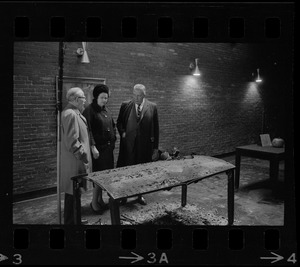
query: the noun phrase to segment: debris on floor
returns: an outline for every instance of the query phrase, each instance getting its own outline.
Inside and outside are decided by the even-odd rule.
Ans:
[[[130,225],[141,224],[145,225],[154,224],[163,224],[184,225],[227,225],[228,223],[227,218],[220,216],[216,215],[214,210],[210,212],[208,212],[203,209],[191,204],[187,204],[185,207],[181,207],[180,203],[157,203],[155,202],[143,207],[142,207],[137,211],[128,212],[128,213],[121,214],[121,224],[126,225]]]

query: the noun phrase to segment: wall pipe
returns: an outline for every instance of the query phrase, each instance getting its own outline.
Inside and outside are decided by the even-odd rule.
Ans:
[[[63,73],[64,51],[64,44],[63,42],[59,42],[59,73],[58,78],[56,81],[56,98],[57,120],[57,204],[58,220],[58,224],[62,224],[61,219],[61,199],[60,184],[61,176],[60,178],[61,158],[61,120],[62,102],[63,80]]]

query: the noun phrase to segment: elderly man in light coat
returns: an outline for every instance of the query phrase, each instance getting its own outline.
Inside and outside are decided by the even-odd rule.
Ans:
[[[79,87],[74,87],[69,89],[66,96],[68,103],[61,115],[61,165],[60,171],[61,175],[61,187],[63,192],[65,192],[64,211],[64,224],[74,224],[73,199],[73,190],[71,177],[84,173],[88,173],[92,170],[91,161],[90,144],[89,133],[86,118],[80,113],[83,111],[86,100],[84,93]]]

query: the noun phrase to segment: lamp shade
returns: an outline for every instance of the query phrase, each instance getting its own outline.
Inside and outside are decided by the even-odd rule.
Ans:
[[[87,53],[88,52],[84,50],[84,51],[83,55],[81,59],[81,63],[90,63],[89,58]]]
[[[201,75],[198,67],[198,58],[196,58],[195,61],[195,68],[193,74],[195,76],[200,76]]]
[[[81,63],[90,63],[88,55],[86,49],[86,42],[82,42],[83,52],[82,58],[81,59]]]
[[[255,82],[259,83],[262,82],[262,78],[261,80],[259,73],[259,69],[257,69],[257,77],[255,81]]]

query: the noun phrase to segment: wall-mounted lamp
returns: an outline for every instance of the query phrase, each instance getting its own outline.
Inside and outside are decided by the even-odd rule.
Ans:
[[[262,78],[261,80],[259,73],[259,67],[257,70],[257,76],[255,82],[259,83],[262,82]]]
[[[195,59],[195,64],[193,63],[190,64],[189,68],[193,71],[193,75],[195,76],[199,76],[201,75],[198,67],[198,58]]]
[[[81,57],[81,63],[90,63],[89,58],[87,54],[86,47],[87,47],[87,43],[86,42],[82,42],[82,48],[78,48],[76,51],[77,56],[80,57]]]

